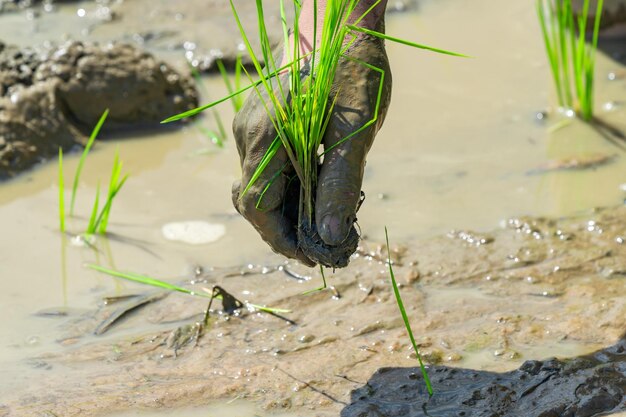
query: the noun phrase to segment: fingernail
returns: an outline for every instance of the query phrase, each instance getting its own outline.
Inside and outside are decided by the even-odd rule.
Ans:
[[[341,227],[342,223],[338,216],[330,215],[326,215],[322,220],[319,230],[320,237],[323,239],[326,244],[331,245],[337,245],[341,243],[345,238],[345,234]]]

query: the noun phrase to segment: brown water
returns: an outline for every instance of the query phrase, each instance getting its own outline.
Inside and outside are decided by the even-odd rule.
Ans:
[[[364,189],[368,197],[359,214],[359,224],[367,237],[381,241],[386,224],[395,242],[410,242],[457,228],[483,230],[496,229],[502,220],[515,215],[566,216],[583,213],[594,207],[620,204],[626,196],[626,159],[623,153],[584,124],[575,121],[551,132],[549,127],[563,120],[556,115],[538,123],[535,114],[554,104],[547,64],[532,1],[512,3],[490,0],[472,2],[424,1],[417,15],[397,15],[388,19],[389,34],[470,54],[472,59],[459,59],[418,52],[393,44],[388,45],[395,87],[389,116],[369,156]],[[239,175],[238,159],[232,138],[223,149],[216,149],[192,124],[180,130],[98,143],[88,160],[79,191],[75,217],[69,221],[68,230],[76,234],[84,229],[98,180],[105,184],[116,148],[130,178],[116,201],[110,221],[111,239],[98,237],[97,250],[74,244],[58,232],[57,164],[50,163],[0,186],[0,276],[4,285],[0,297],[0,370],[0,399],[5,393],[28,389],[29,382],[42,374],[28,358],[64,348],[59,345],[58,319],[33,315],[40,310],[60,309],[71,317],[94,308],[102,296],[132,292],[136,286],[102,276],[85,268],[83,264],[95,262],[119,269],[172,279],[190,275],[195,266],[275,265],[283,261],[269,250],[230,205],[230,185]],[[608,81],[607,74],[620,68],[601,54],[597,62],[599,116],[626,129],[626,79]],[[202,220],[225,225],[226,235],[215,243],[195,246],[165,240],[160,227],[172,221]],[[0,15],[0,39],[11,43],[62,38],[59,27],[48,14],[37,22],[38,33],[30,32],[23,14]],[[611,163],[594,169],[528,175],[555,159],[616,155]],[[569,341],[529,347],[527,356],[574,355],[593,350],[596,346]],[[507,370],[518,363],[494,362],[493,355],[481,352],[465,355],[459,365],[483,369]],[[81,36],[75,7],[63,7],[55,19],[74,36]],[[443,290],[428,292],[428,302],[437,303],[473,295],[465,290]],[[198,415],[253,415],[255,411],[246,404],[240,408],[198,410]],[[217,78],[205,78],[213,99],[226,93]],[[70,183],[79,155],[65,157],[66,184]],[[227,104],[219,109],[228,125],[233,112]],[[605,111],[605,103],[616,103],[617,110]],[[208,117],[199,122],[210,127],[215,123]],[[101,338],[108,341],[119,337],[119,333]],[[150,415],[126,413],[114,416]],[[47,372],[64,372],[62,367]]]

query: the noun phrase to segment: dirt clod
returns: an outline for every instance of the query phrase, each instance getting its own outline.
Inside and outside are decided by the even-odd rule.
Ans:
[[[83,142],[105,109],[110,109],[109,117],[102,131],[156,127],[164,118],[195,107],[198,101],[196,91],[191,80],[149,54],[133,46],[122,44],[101,45],[92,43],[70,42],[60,46],[35,49],[20,49],[9,46],[0,46],[0,180],[8,178],[57,153],[60,146],[65,150]]]
[[[316,225],[314,224],[310,227],[304,223],[298,230],[298,238],[299,246],[307,257],[317,263],[330,268],[341,268],[345,267],[349,264],[351,255],[356,252],[360,238],[354,226],[351,229],[345,240],[338,246],[332,246],[325,243],[318,234]]]

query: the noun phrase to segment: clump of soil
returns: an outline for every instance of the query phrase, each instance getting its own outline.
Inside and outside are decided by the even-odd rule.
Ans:
[[[499,416],[516,417],[539,416],[567,416],[576,417],[605,415],[606,413],[626,410],[626,336],[616,344],[589,355],[563,360],[552,359],[527,361],[514,371],[502,373],[438,366],[431,367],[429,373],[433,384],[437,389],[433,397],[429,399],[419,368],[380,368],[365,385],[352,392],[352,403],[340,412],[342,417],[420,417],[446,415],[484,417]]]
[[[326,244],[318,234],[317,227],[314,222],[311,227],[304,221],[298,229],[298,243],[303,252],[308,258],[321,265],[331,268],[341,268],[345,267],[349,264],[350,258],[356,251],[358,246],[360,237],[355,227],[353,226],[345,240],[340,245],[334,246]]]
[[[71,42],[61,46],[32,49],[21,49],[0,44],[0,179],[6,179],[57,153],[59,147],[66,149],[83,142],[106,108],[111,110],[103,130],[156,127],[163,118],[197,107],[198,97],[193,82],[153,56],[133,46],[122,44],[101,45],[93,43]]]

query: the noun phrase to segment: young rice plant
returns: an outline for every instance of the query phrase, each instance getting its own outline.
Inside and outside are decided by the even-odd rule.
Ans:
[[[591,44],[585,42],[590,5],[590,0],[584,0],[581,14],[575,18],[571,0],[537,0],[537,11],[543,35],[543,38],[558,99],[559,105],[566,110],[572,109],[578,117],[588,122],[593,120],[594,112],[594,86],[595,54],[597,47],[600,23],[603,7],[603,0],[598,0],[595,15]]]
[[[300,224],[307,222],[311,227],[321,145],[333,108],[337,96],[331,97],[331,91],[339,61],[354,42],[358,33],[363,33],[383,39],[422,49],[455,56],[463,55],[402,40],[374,31],[359,27],[361,20],[379,4],[379,0],[360,16],[354,16],[359,0],[337,0],[328,2],[325,12],[322,34],[314,33],[313,44],[317,46],[319,40],[319,48],[305,55],[301,55],[298,22],[302,9],[300,1],[293,1],[295,16],[293,31],[294,43],[290,44],[284,0],[280,1],[284,48],[292,60],[281,68],[272,55],[272,47],[265,22],[262,0],[256,0],[261,56],[256,55],[234,5],[230,0],[231,8],[252,63],[259,78],[254,82],[248,71],[243,67],[250,84],[217,101],[171,117],[162,122],[166,123],[192,116],[238,95],[251,88],[263,101],[267,114],[278,134],[259,164],[255,172],[241,194],[240,199],[259,178],[282,145],[285,150],[301,184],[300,213]],[[380,86],[373,118],[339,141],[335,146],[353,137],[376,122],[385,74],[383,70],[361,61],[357,61],[367,70],[378,72],[380,76]],[[290,73],[289,90],[285,90],[276,77],[286,70]],[[303,59],[308,61],[310,76],[293,76],[299,73]],[[268,98],[264,100],[261,90],[265,90]],[[314,9],[318,10],[317,0],[313,0]],[[276,178],[277,173],[271,177]],[[265,63],[264,69],[261,62]]]
[[[94,202],[85,234],[96,234],[94,233],[106,234],[111,208],[115,198],[128,178],[128,175],[121,177],[122,164],[119,159],[119,151],[116,151],[106,199],[104,206],[100,209],[99,203],[100,197],[100,184],[98,183]],[[86,158],[98,134],[108,115],[109,109],[105,110],[92,132],[79,161],[74,177],[73,181],[69,215],[72,216],[79,182]],[[61,147],[59,150],[59,205],[60,227],[61,232],[65,232],[65,221],[66,215],[65,211],[64,190],[63,155]]]

